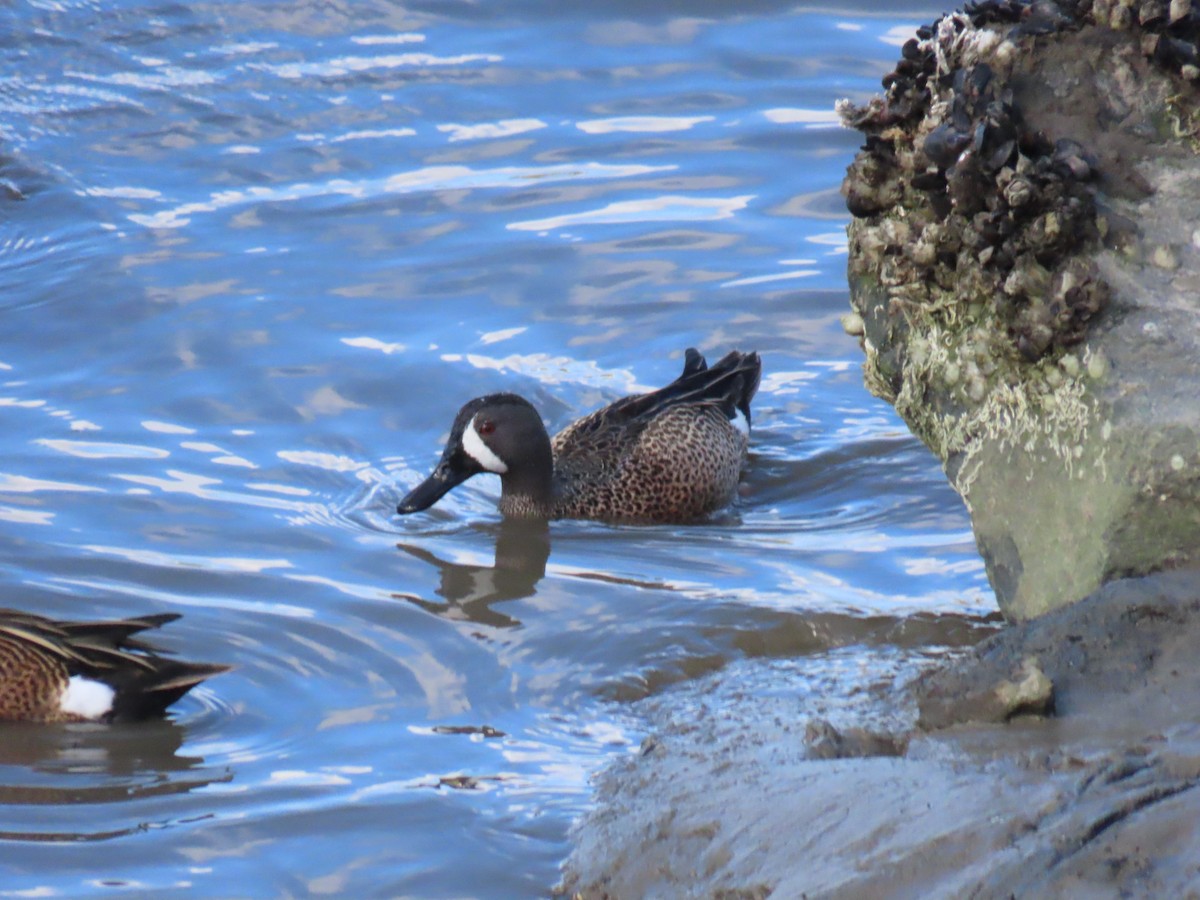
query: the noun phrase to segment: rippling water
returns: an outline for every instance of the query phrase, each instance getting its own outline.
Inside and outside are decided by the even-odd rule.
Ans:
[[[0,63],[0,541],[7,605],[65,617],[185,612],[162,639],[184,655],[237,666],[184,698],[170,721],[123,727],[0,728],[0,896],[536,896],[555,882],[570,822],[589,802],[588,776],[643,737],[632,702],[731,664],[764,657],[869,680],[880,649],[933,654],[993,604],[964,511],[931,458],[861,385],[858,350],[837,324],[846,307],[844,208],[837,189],[857,138],[835,127],[833,100],[873,94],[907,35],[939,10],[866,4],[842,12],[770,2],[589,3],[168,3],[17,0],[0,12],[6,47]],[[526,394],[555,428],[621,394],[672,380],[690,344],[716,357],[734,346],[764,354],[751,468],[740,505],[702,527],[622,528],[564,521],[544,530],[500,523],[495,480],[475,479],[427,514],[397,519],[395,501],[433,466],[453,414],[467,398],[501,388]],[[796,677],[797,708],[822,680]]]

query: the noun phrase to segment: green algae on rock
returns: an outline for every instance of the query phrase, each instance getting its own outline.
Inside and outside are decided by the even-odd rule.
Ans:
[[[1193,2],[978,3],[922,29],[904,47],[896,70],[884,78],[885,95],[864,105],[838,104],[844,122],[867,135],[842,187],[851,213],[849,278],[868,389],[893,404],[915,434],[936,454],[971,512],[975,534],[1003,613],[1022,620],[1078,599],[1113,577],[1171,566],[1200,557],[1200,408],[1194,362],[1200,352],[1200,245],[1192,238],[1200,178],[1197,149],[1200,65],[1200,11]]]

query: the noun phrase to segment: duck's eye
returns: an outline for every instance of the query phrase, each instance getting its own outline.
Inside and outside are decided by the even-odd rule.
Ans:
[[[492,434],[495,430],[495,422],[485,419],[477,423],[477,431],[480,435],[484,436]]]

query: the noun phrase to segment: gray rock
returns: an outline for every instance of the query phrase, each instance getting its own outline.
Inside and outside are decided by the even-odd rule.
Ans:
[[[936,674],[941,677],[929,678],[920,697],[918,726],[927,729],[937,729],[964,722],[1002,723],[1021,715],[1050,715],[1054,709],[1054,686],[1035,656],[1027,656],[1008,671],[990,673],[980,681],[977,670],[973,670],[972,685],[948,677],[941,669]]]
[[[930,696],[962,700],[942,728],[906,733],[899,728],[870,755],[845,750],[846,729],[811,720],[804,739],[797,741],[778,673],[770,673],[775,688],[733,707],[661,703],[654,751],[628,756],[599,779],[595,808],[573,833],[574,848],[564,867],[563,895],[589,899],[637,897],[1174,897],[1195,897],[1200,876],[1200,671],[1193,661],[1200,636],[1200,574],[1191,570],[1116,581],[1081,602],[998,632],[951,663],[921,676],[911,688],[924,717]],[[1055,687],[1055,715],[998,722],[992,689],[1033,657]],[[747,671],[717,673],[699,692],[746,694]],[[882,696],[889,709],[906,699]]]
[[[1200,42],[1200,15],[1189,6],[1167,33],[1167,16],[1144,4],[1114,21],[1112,11],[1093,3],[1086,17],[1047,13],[1006,21],[1002,9],[943,17],[932,36],[908,49],[883,98],[861,109],[842,104],[843,119],[869,135],[843,186],[851,212],[849,271],[852,307],[861,320],[866,386],[889,402],[942,462],[948,477],[965,501],[1001,609],[1009,619],[1023,620],[1079,599],[1110,579],[1200,561],[1200,251],[1195,232],[1200,183],[1200,92],[1187,67]]]

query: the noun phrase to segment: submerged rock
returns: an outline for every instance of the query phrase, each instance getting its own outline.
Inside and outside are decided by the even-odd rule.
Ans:
[[[1194,235],[1200,176],[1200,4],[1189,2],[1006,2],[976,3],[921,30],[885,83],[886,94],[863,107],[839,104],[845,122],[868,136],[842,187],[851,213],[849,274],[852,306],[861,320],[866,386],[890,403],[937,456],[966,504],[1001,610],[1011,619],[1025,619],[1079,599],[1114,577],[1169,567],[1200,559],[1200,304],[1200,243]]]

